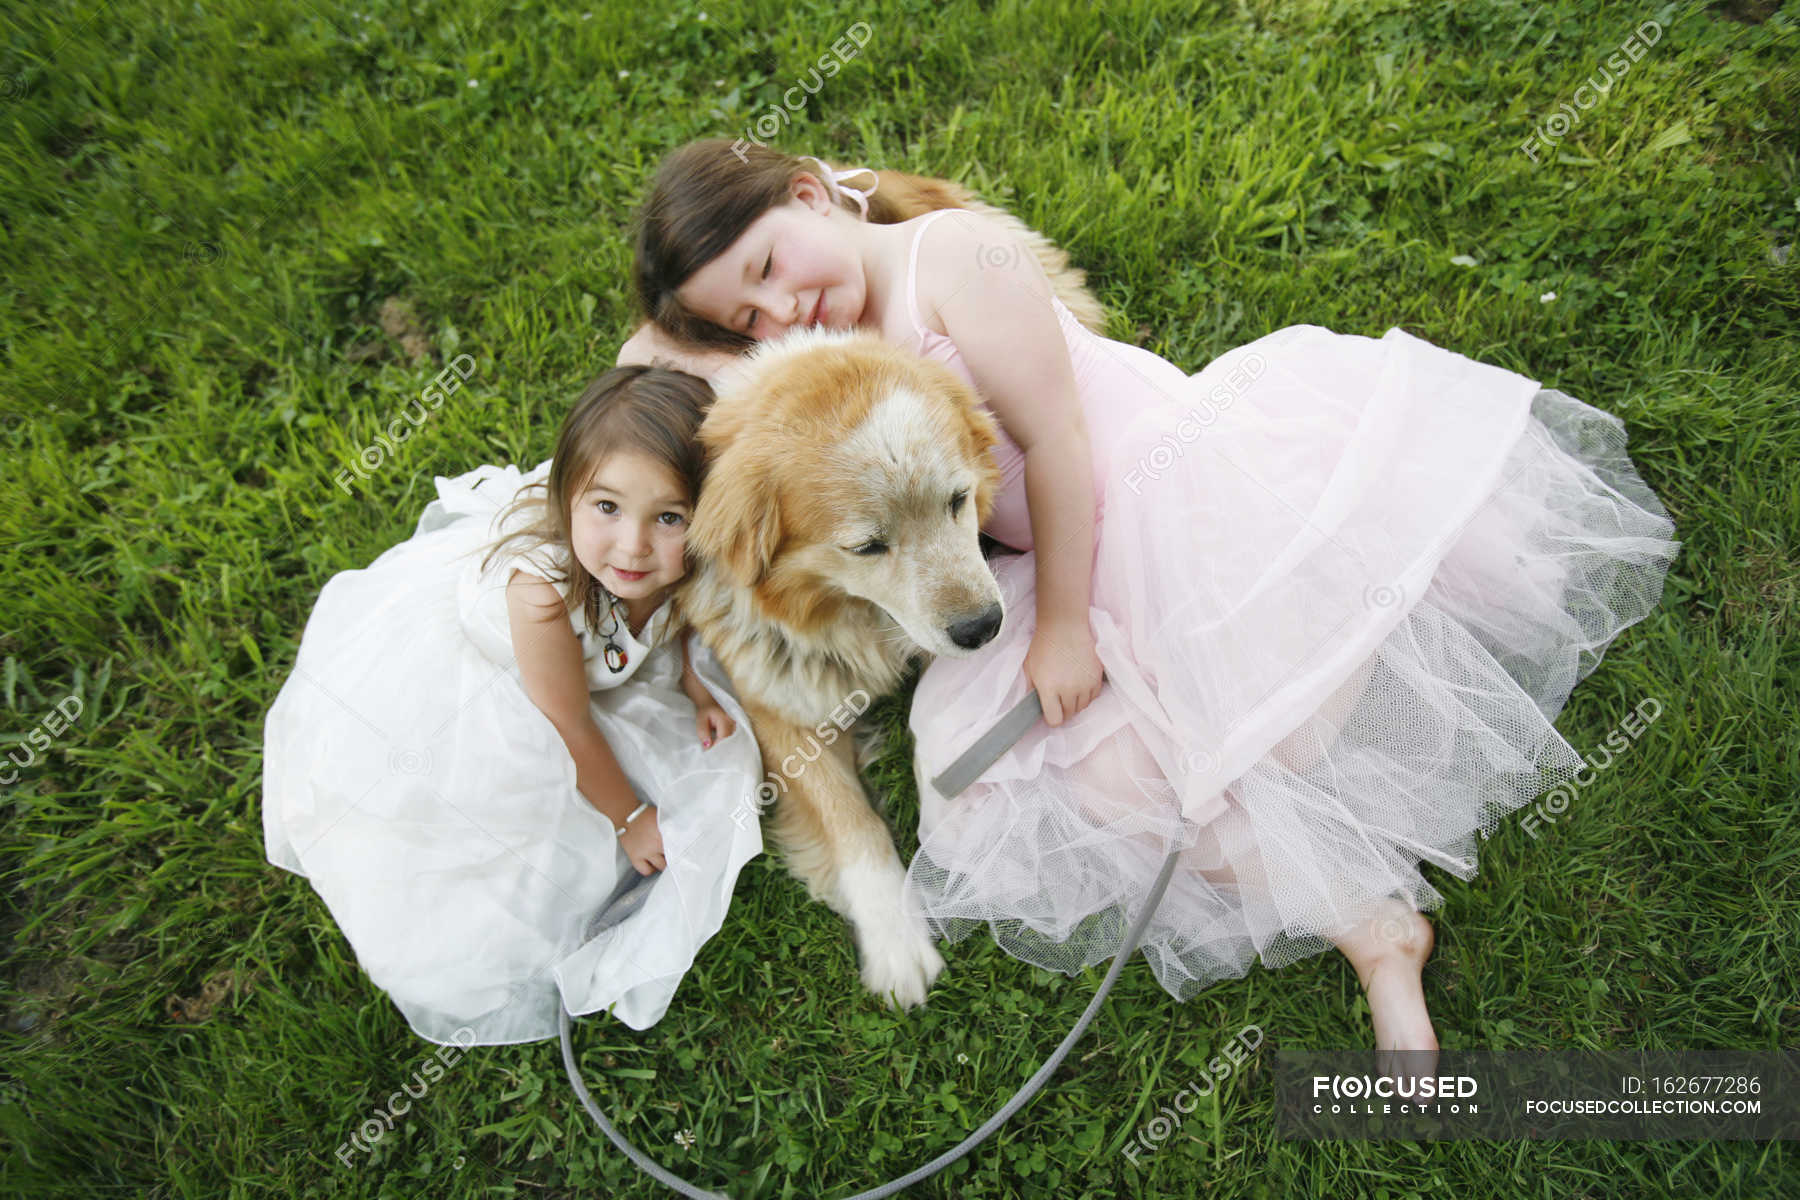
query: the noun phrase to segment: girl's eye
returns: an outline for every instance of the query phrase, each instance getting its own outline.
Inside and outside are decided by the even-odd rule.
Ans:
[[[685,523],[685,518],[682,514],[670,511],[660,514],[661,517],[673,519],[667,523],[671,528]]]
[[[754,330],[758,310],[752,309],[745,325],[745,331],[750,332]],[[761,277],[766,280],[770,273],[772,266],[772,250],[766,257]]]
[[[616,510],[616,503],[610,500],[604,499],[596,501],[596,507],[603,513],[610,515]]]

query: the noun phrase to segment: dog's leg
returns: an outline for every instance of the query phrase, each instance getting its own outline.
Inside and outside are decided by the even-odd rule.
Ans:
[[[859,774],[867,769],[886,749],[886,738],[883,730],[872,721],[860,721],[853,726],[851,731],[854,748],[854,767]]]
[[[790,873],[807,885],[810,894],[850,921],[860,956],[862,980],[868,989],[899,1009],[924,1003],[929,987],[946,965],[922,919],[905,915],[902,906],[903,871],[888,827],[871,806],[854,767],[851,737],[840,735],[827,747],[816,733],[752,704],[745,704],[770,771],[790,781],[788,791],[778,799],[771,828]]]

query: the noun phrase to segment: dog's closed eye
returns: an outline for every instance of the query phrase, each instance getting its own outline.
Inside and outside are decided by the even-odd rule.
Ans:
[[[888,544],[876,538],[851,549],[852,553],[864,556],[871,556],[885,554],[888,549]]]

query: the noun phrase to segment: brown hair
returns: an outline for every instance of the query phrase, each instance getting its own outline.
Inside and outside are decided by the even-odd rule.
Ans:
[[[803,173],[812,174],[835,193],[836,204],[862,219],[854,198],[820,174],[820,161],[751,143],[714,138],[690,142],[665,156],[633,221],[633,281],[640,318],[649,320],[680,343],[744,353],[757,343],[752,337],[706,320],[686,308],[674,294],[695,272],[731,246],[760,215],[790,199],[792,182]],[[874,194],[867,197],[869,223],[893,225],[939,209],[963,209],[991,219],[1019,238],[1049,277],[1054,291],[1083,326],[1104,336],[1107,325],[1106,310],[1085,286],[1085,272],[1071,265],[1065,252],[1007,211],[986,203],[955,181],[888,170],[874,170]],[[848,187],[867,188],[867,173],[848,179]]]
[[[696,434],[714,396],[706,380],[680,371],[640,365],[614,367],[590,382],[566,417],[559,432],[547,480],[527,486],[503,512],[502,521],[521,511],[534,510],[537,517],[529,524],[491,543],[481,565],[483,572],[506,544],[523,538],[521,552],[548,545],[567,550],[568,611],[582,610],[588,630],[596,633],[613,597],[580,565],[571,548],[571,502],[607,458],[618,451],[639,451],[668,469],[685,488],[690,506],[697,500],[706,472],[705,451]]]
[[[739,238],[754,220],[790,199],[792,182],[803,173],[811,174],[836,194],[837,204],[861,218],[853,196],[834,187],[817,160],[754,144],[717,138],[690,142],[663,158],[634,222],[634,283],[641,314],[682,342],[743,352],[756,343],[754,338],[699,317],[679,302],[674,291]],[[928,210],[896,200],[891,187],[885,195],[877,182],[875,193],[868,197],[868,221],[878,224],[898,223]],[[849,180],[860,189],[870,185],[867,174]],[[960,207],[946,191],[939,207]],[[876,181],[895,178],[895,172],[873,172]]]

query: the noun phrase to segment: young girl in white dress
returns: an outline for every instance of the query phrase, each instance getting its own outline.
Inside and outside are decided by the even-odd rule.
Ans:
[[[696,433],[712,391],[691,374],[641,367],[614,368],[590,384],[562,425],[553,457],[529,472],[487,464],[454,478],[441,477],[412,537],[326,584],[307,623],[293,670],[266,717],[263,824],[269,861],[309,878],[368,972],[420,1035],[438,1043],[504,1044],[556,1037],[561,1007],[578,1016],[605,1008],[637,1030],[658,1022],[699,949],[721,926],[740,868],[763,847],[756,824],[732,819],[756,794],[762,766],[748,723],[716,658],[680,627],[671,596],[686,570],[684,537],[705,468]],[[631,916],[600,929],[595,916],[636,885]]]
[[[1626,456],[1622,422],[1567,395],[1391,329],[1380,340],[1296,325],[1230,351],[1193,376],[1150,352],[1091,333],[1054,294],[1034,254],[989,217],[948,208],[900,221],[891,198],[882,219],[870,193],[891,182],[918,191],[916,177],[828,169],[822,162],[719,141],[692,143],[665,158],[639,216],[635,270],[640,302],[656,327],[633,338],[620,360],[659,353],[707,372],[755,342],[812,324],[865,328],[958,372],[999,419],[1001,490],[983,532],[1021,553],[991,559],[1007,607],[1003,632],[974,656],[931,662],[911,701],[920,780],[930,780],[1034,687],[1046,717],[960,796],[944,799],[922,783],[919,852],[907,871],[908,897],[932,927],[956,940],[985,925],[1009,954],[1068,973],[1110,958],[1171,850],[1182,858],[1141,945],[1160,983],[1180,999],[1259,960],[1276,967],[1335,945],[1351,960],[1369,997],[1378,1050],[1436,1052],[1420,976],[1433,934],[1420,912],[1443,902],[1419,865],[1473,877],[1479,837],[1583,763],[1550,723],[1617,633],[1653,609],[1677,545],[1664,510]]]

